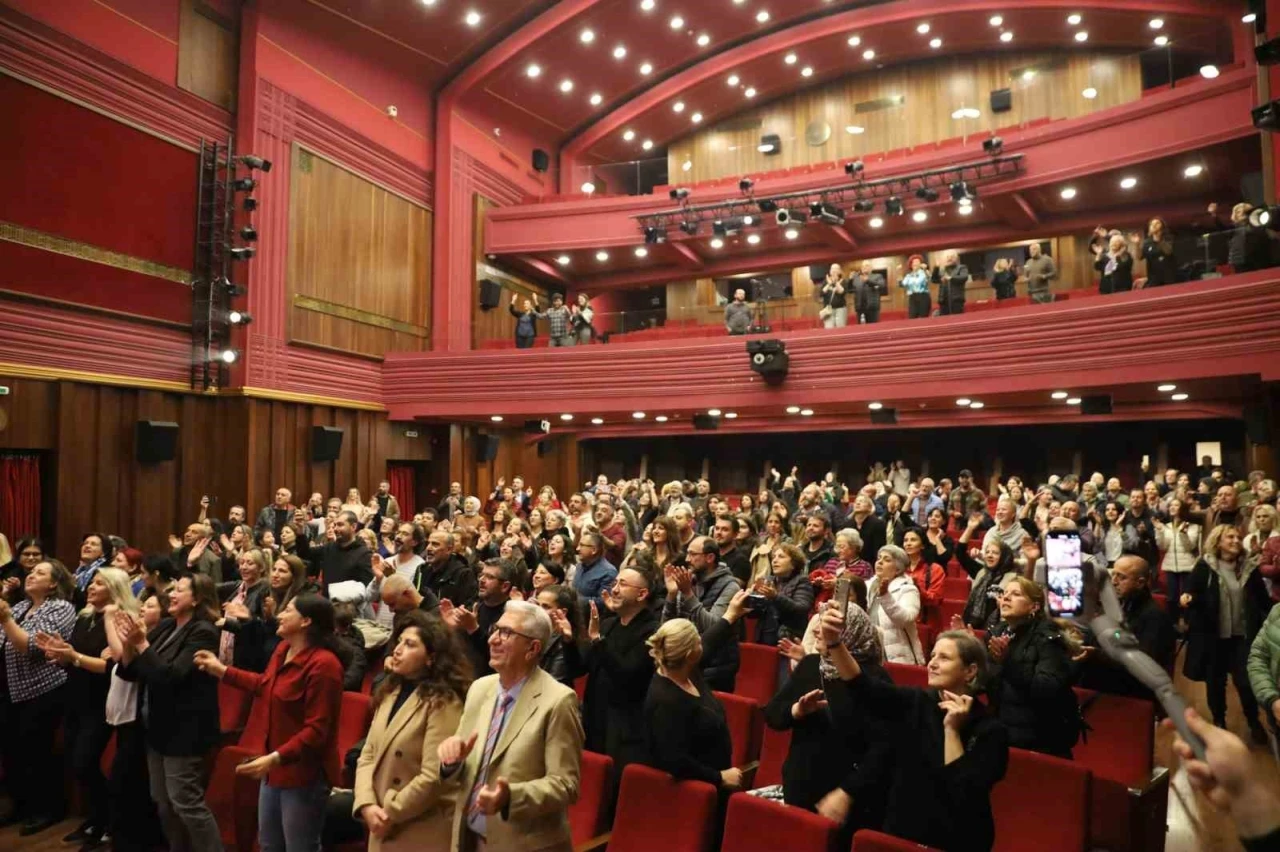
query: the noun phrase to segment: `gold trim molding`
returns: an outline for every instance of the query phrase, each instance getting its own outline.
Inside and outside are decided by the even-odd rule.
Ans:
[[[316,405],[379,412],[386,412],[387,408],[383,404],[317,395],[299,393],[247,386],[246,387],[226,389],[221,392],[221,396],[239,396],[258,399]]]
[[[0,240],[108,266],[189,286],[191,282],[191,275],[189,271],[146,260],[67,238],[8,222],[0,221]]]
[[[294,294],[293,299],[293,307],[409,335],[422,339],[429,338],[429,332],[426,327],[409,323],[366,311],[300,294]]]

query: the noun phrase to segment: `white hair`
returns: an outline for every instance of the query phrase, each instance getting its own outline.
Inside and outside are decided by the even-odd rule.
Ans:
[[[684,511],[692,518],[695,514],[691,504],[684,502],[678,502],[670,506],[667,513],[668,516],[673,516],[678,511]]]
[[[856,529],[850,528],[845,528],[837,531],[834,538],[838,541],[842,539],[848,541],[851,546],[860,553],[863,546],[863,542],[860,535]]]
[[[550,616],[539,606],[533,602],[509,600],[504,607],[504,613],[512,613],[521,618],[523,631],[530,637],[540,642],[543,652],[549,643],[553,628]]]

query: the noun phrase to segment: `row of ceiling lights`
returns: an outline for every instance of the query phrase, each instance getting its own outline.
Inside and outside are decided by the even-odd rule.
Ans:
[[[1205,172],[1205,167],[1197,162],[1184,167],[1183,176],[1188,179],[1194,179],[1199,177]],[[1128,191],[1136,188],[1139,182],[1137,178],[1132,176],[1124,176],[1119,183],[1119,188]],[[1060,197],[1064,200],[1074,200],[1077,196],[1079,191],[1073,186],[1066,186],[1060,192]]]
[[[729,420],[736,419],[739,415],[733,411],[723,412],[719,409],[712,408],[707,411],[708,416],[717,418],[722,417]],[[641,411],[632,412],[632,419],[639,420],[646,419],[648,413]],[[564,413],[558,416],[562,422],[572,422],[575,416],[571,413]],[[660,423],[666,423],[672,418],[666,415],[656,415],[654,421]],[[591,425],[604,425],[605,419],[597,416],[590,419]],[[490,415],[490,422],[501,423],[505,419],[503,415]]]

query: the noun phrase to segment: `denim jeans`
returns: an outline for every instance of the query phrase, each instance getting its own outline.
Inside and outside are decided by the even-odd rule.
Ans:
[[[322,834],[329,797],[329,786],[322,781],[306,787],[286,788],[270,786],[263,780],[259,795],[259,841],[261,852],[320,852]]]

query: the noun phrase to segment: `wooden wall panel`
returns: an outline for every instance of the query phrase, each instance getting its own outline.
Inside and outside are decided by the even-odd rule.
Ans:
[[[547,439],[549,450],[546,455],[538,457],[536,443],[526,442],[526,435],[519,429],[480,430],[468,425],[455,425],[450,428],[450,481],[461,482],[465,494],[473,494],[484,500],[491,493],[499,477],[509,482],[517,475],[522,476],[527,485],[536,489],[544,484],[550,484],[562,498],[582,487],[578,439],[572,435],[553,435]],[[497,456],[493,462],[478,462],[477,455],[478,438],[482,434],[498,435],[500,442]]]
[[[489,264],[484,251],[486,212],[495,205],[492,201],[475,193],[473,207],[473,244],[474,270],[471,303],[473,348],[485,341],[499,339],[508,340],[514,337],[515,318],[510,315],[508,308],[511,295],[515,292],[521,301],[525,298],[537,294],[543,309],[550,304],[550,291],[548,287]],[[479,308],[479,281],[485,278],[500,282],[503,288],[498,308],[486,310]],[[542,323],[539,328],[540,334],[546,335],[546,324]]]
[[[299,146],[293,146],[287,281],[291,303],[289,331],[291,341],[380,358],[388,350],[424,351],[429,345],[431,212]]]
[[[179,30],[177,83],[179,87],[230,111],[235,111],[238,82],[239,54],[239,26],[237,20],[199,0],[181,0]],[[224,4],[236,15],[239,11],[234,5]]]
[[[1073,118],[1141,98],[1141,75],[1137,55],[1023,53],[946,58],[857,74],[785,97],[673,142],[668,149],[668,171],[683,181],[694,182],[846,159],[939,141],[1044,118]],[[989,92],[1006,87],[1013,88],[1013,110],[996,116],[990,112]],[[854,105],[891,96],[905,96],[904,104],[856,115]],[[818,146],[806,144],[806,127],[816,120],[830,125],[830,138]],[[782,139],[781,153],[766,156],[756,150],[763,133],[777,133]],[[963,106],[981,109],[981,119],[954,120],[951,113]],[[1098,89],[1098,97],[1089,101],[1080,94],[1088,86]],[[860,125],[866,132],[854,136],[845,131],[846,125]],[[681,168],[686,159],[693,164],[688,172]],[[1036,69],[1030,78],[1024,78],[1025,69]]]

